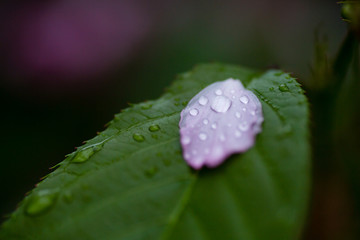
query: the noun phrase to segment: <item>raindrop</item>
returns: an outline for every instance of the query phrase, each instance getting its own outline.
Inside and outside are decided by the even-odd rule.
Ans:
[[[143,142],[145,139],[146,138],[142,135],[138,133],[134,133],[133,135],[133,139],[138,142]]]
[[[236,112],[235,114],[236,118],[240,118],[241,116],[240,112]]]
[[[227,112],[230,107],[232,103],[232,102],[229,98],[222,96],[217,96],[214,100],[210,108],[216,112],[223,113]]]
[[[70,203],[73,201],[73,196],[71,192],[70,191],[66,191],[63,195],[63,200],[64,198],[65,202]]]
[[[195,116],[197,116],[199,111],[195,108],[194,108],[190,110],[190,115]]]
[[[204,133],[200,133],[199,135],[199,139],[203,141],[207,139],[207,135]]]
[[[238,137],[236,138],[241,137],[241,135],[242,135],[240,131],[236,131],[235,134],[235,136]]]
[[[224,134],[220,135],[219,140],[220,138],[220,141],[224,142],[226,139],[224,135],[222,135]]]
[[[207,125],[209,123],[208,119],[204,119],[203,122],[203,124]]]
[[[149,126],[149,131],[154,132],[158,131],[159,129],[160,131],[160,126],[156,124]]]
[[[204,105],[203,106],[207,104],[208,102],[208,98],[204,96],[201,96],[198,101],[200,105]]]
[[[145,110],[150,109],[152,106],[152,104],[151,104],[146,103],[142,105],[141,108]]]
[[[274,87],[270,87],[269,89],[270,91],[274,91]]]
[[[238,127],[241,131],[247,131],[249,127],[247,123],[248,122],[243,122],[239,124]]]
[[[245,104],[247,104],[249,101],[248,97],[244,96],[242,96],[241,98],[240,96],[240,101]]]
[[[216,95],[222,95],[222,90],[221,89],[217,89],[215,92]]]
[[[190,137],[186,136],[185,136],[181,139],[181,143],[185,145],[189,144],[191,141]]]
[[[96,145],[98,146],[88,147],[83,149],[78,152],[72,160],[71,162],[76,163],[83,163],[90,159],[90,158],[93,154],[101,149],[101,147],[100,145]]]
[[[283,84],[279,85],[279,90],[282,92],[288,92],[289,90],[288,86],[286,84]]]
[[[250,114],[254,116],[255,116],[255,111],[253,109],[251,112],[250,110]]]
[[[186,106],[188,103],[188,101],[183,101],[182,104],[184,106]]]
[[[242,111],[246,112],[246,108],[245,107],[241,109],[244,110]]]
[[[214,122],[211,126],[212,129],[216,129],[217,128],[217,124],[215,123]]]
[[[163,164],[166,166],[170,166],[171,164],[171,160],[170,160],[166,158],[162,160]]]
[[[145,171],[145,175],[149,178],[153,177],[158,171],[158,168],[156,167],[152,167],[146,170]]]
[[[27,203],[25,209],[25,213],[30,216],[37,216],[44,213],[50,209],[55,203],[58,195],[57,191],[49,190],[41,190],[36,193],[33,193],[33,194]]]

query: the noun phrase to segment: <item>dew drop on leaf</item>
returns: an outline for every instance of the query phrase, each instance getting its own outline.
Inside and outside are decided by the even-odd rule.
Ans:
[[[146,103],[142,105],[141,108],[142,109],[146,110],[151,108],[152,106],[152,104],[150,104]]]
[[[282,92],[288,92],[289,90],[288,86],[286,84],[283,84],[279,85],[279,90]]]
[[[89,160],[93,154],[100,150],[102,146],[103,145],[95,145],[97,146],[93,146],[87,147],[85,148],[80,150],[71,161],[73,163],[83,163]]]
[[[149,178],[153,177],[158,171],[158,168],[156,167],[152,167],[146,170],[145,171],[145,175]]]
[[[27,203],[25,209],[25,213],[30,216],[37,216],[42,214],[49,210],[55,203],[58,195],[58,191],[48,190],[41,190],[38,192],[33,194]]]
[[[133,135],[133,139],[138,142],[143,142],[145,139],[146,138],[142,135],[138,133],[134,133]]]
[[[160,130],[160,126],[156,124],[149,126],[149,131],[154,132],[159,131]]]

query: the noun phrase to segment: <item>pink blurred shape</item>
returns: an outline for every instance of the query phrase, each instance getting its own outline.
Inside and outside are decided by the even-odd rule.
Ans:
[[[13,71],[21,76],[39,78],[51,82],[78,81],[100,73],[114,66],[126,63],[136,51],[148,32],[150,19],[145,8],[143,8],[134,1],[86,1],[75,0],[69,1],[46,2],[39,5],[18,9],[14,17],[14,23],[15,33],[12,37],[10,54]]]

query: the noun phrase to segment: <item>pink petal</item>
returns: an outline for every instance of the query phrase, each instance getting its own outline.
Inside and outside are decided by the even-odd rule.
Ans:
[[[183,150],[183,154],[184,158],[189,165],[195,169],[199,169],[204,166],[211,167],[215,167],[219,165],[232,154],[244,152],[253,146],[255,141],[255,137],[261,130],[261,125],[263,121],[262,109],[261,104],[257,97],[250,91],[245,89],[239,80],[230,79],[224,81],[216,82],[208,86],[191,99],[186,108],[181,112],[180,129],[180,139]]]

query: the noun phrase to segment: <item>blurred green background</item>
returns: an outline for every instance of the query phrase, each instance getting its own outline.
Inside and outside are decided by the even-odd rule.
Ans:
[[[341,21],[340,6],[334,1],[286,0],[234,1],[230,0],[216,1],[174,1],[156,0],[114,1],[49,0],[45,1],[19,1],[15,3],[2,3],[0,7],[0,97],[2,112],[0,120],[3,134],[1,148],[0,183],[1,194],[0,207],[1,222],[7,214],[11,213],[27,191],[31,190],[41,177],[49,173],[49,167],[54,166],[84,141],[95,136],[114,115],[131,103],[157,98],[179,73],[189,70],[198,63],[215,61],[237,64],[261,69],[280,68],[293,74],[306,86],[311,86],[311,74],[310,67],[313,62],[315,31],[319,31],[327,36],[329,52],[334,55],[346,32],[346,24]],[[336,217],[343,217],[342,212],[328,216],[326,210],[316,210],[312,221],[310,217],[305,238],[324,239],[348,231],[346,220],[338,227]],[[323,226],[321,221],[328,218],[329,222]],[[321,228],[335,227],[330,232]]]

